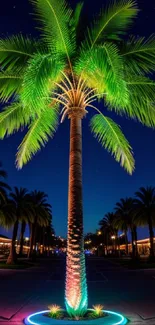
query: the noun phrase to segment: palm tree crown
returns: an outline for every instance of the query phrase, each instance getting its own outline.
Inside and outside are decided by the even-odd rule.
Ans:
[[[117,228],[115,226],[115,218],[116,218],[115,214],[111,212],[112,213],[107,213],[99,223],[101,230],[105,231],[111,235],[112,237],[112,235],[116,235],[117,231]]]
[[[20,221],[24,219],[25,218],[23,217],[28,218],[26,217],[30,215],[30,206],[28,192],[26,188],[20,188],[14,187],[14,192],[13,190],[10,194],[10,197],[12,200],[14,204],[16,212],[16,214],[19,220]]]
[[[40,218],[40,223],[43,223],[43,226],[48,226],[48,218],[46,222],[45,216],[46,214],[49,219],[51,216],[51,205],[47,203],[47,196],[44,192],[35,190],[30,193],[30,197],[29,199],[31,204],[33,216],[37,216],[38,221],[38,223]]]
[[[116,217],[116,223],[119,228],[120,229],[127,232],[128,228],[132,228],[133,224],[134,224],[135,210],[135,201],[133,198],[127,197],[129,198],[121,199],[120,198],[120,202],[117,202],[115,207]]]
[[[93,22],[80,37],[80,42],[78,35],[78,28],[81,21],[81,13],[83,5],[79,3],[73,11],[64,0],[31,0],[34,8],[36,17],[41,26],[41,36],[40,41],[20,35],[5,38],[0,40],[0,63],[2,67],[0,74],[0,99],[5,103],[12,99],[12,103],[7,106],[0,115],[0,139],[24,127],[28,127],[27,133],[18,149],[17,158],[17,165],[20,169],[47,141],[49,137],[53,137],[57,127],[60,114],[62,114],[61,122],[67,116],[77,114],[83,118],[91,107],[97,112],[90,122],[91,130],[101,143],[130,174],[134,169],[134,161],[131,148],[118,125],[95,106],[95,101],[102,100],[107,109],[116,111],[119,115],[125,115],[138,120],[149,127],[155,125],[154,103],[155,95],[155,83],[148,77],[155,68],[155,39],[154,35],[148,39],[131,37],[125,42],[122,37],[139,13],[135,0],[121,0],[103,9]]]
[[[30,241],[30,248],[29,255],[30,257],[34,257],[36,252],[34,247],[35,245],[36,238],[37,232],[37,227],[39,226],[44,227],[48,227],[50,221],[51,222],[52,217],[51,206],[51,205],[47,203],[47,196],[44,192],[35,190],[30,193],[30,198],[29,198],[32,210],[32,213],[33,217],[31,222],[30,223],[30,234],[31,232]]]

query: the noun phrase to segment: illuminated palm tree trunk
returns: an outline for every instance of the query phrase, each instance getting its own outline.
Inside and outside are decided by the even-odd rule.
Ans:
[[[70,158],[69,175],[68,210],[68,232],[67,255],[66,285],[65,298],[65,302],[67,311],[70,315],[79,316],[85,313],[87,309],[87,291],[86,274],[85,263],[84,248],[83,225],[83,215],[82,192],[82,116],[72,115],[70,122]]]

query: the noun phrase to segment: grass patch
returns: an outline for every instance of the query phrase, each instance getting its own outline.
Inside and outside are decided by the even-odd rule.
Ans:
[[[18,269],[17,270],[30,268],[31,267],[35,265],[32,263],[27,262],[23,261],[25,262],[21,261],[18,261],[17,264],[13,264],[9,265],[5,263],[7,262],[0,262],[0,269],[16,269],[14,270]]]
[[[88,320],[92,320],[102,318],[107,316],[107,315],[103,310],[98,313],[97,314],[95,310],[89,310],[82,316],[69,316],[69,314],[64,310],[61,309],[54,313],[50,311],[48,312],[50,313],[43,315],[46,317],[67,321],[72,321],[70,320],[78,321],[83,320],[87,321]]]

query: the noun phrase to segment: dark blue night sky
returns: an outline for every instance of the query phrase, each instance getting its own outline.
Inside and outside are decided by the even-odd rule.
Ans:
[[[137,123],[115,116],[115,121],[119,123],[132,146],[134,151],[136,162],[136,170],[133,176],[128,176],[125,172],[101,146],[93,137],[89,129],[89,115],[83,122],[83,184],[84,206],[84,220],[85,232],[94,231],[98,226],[98,221],[103,217],[106,212],[111,212],[115,204],[121,197],[132,196],[140,186],[155,185],[155,131],[146,128]],[[17,148],[23,136],[22,132],[14,135],[0,142],[0,159],[8,173],[8,181],[11,186],[20,186],[25,187],[29,190],[38,189],[45,191],[49,196],[49,200],[53,208],[53,223],[57,234],[62,235],[66,235],[67,220],[67,199],[68,177],[69,137],[69,122],[66,120],[59,128],[53,140],[51,140],[43,150],[36,155],[30,163],[20,171],[16,170],[14,161]],[[12,34],[20,32],[38,35],[34,28],[34,22],[32,22],[32,9],[27,0],[6,0],[1,2],[0,19],[0,33],[2,37],[7,34]],[[138,18],[131,33],[147,36],[155,31],[155,5],[152,0],[139,0],[138,4],[141,10]],[[89,17],[104,4],[104,0],[97,0],[90,5],[91,0],[85,0],[85,14]],[[143,229],[139,231],[139,239],[148,235],[147,229]],[[75,0],[71,2],[74,4]],[[0,230],[1,233],[5,231]]]

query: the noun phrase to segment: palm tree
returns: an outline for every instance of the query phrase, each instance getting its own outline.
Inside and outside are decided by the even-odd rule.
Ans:
[[[154,232],[153,227],[155,223],[155,188],[150,186],[146,187],[147,188],[141,187],[135,194],[136,198],[137,210],[137,218],[139,222],[139,225],[144,225],[148,224],[149,229],[150,241],[150,257],[153,258],[154,256]]]
[[[29,257],[35,257],[36,249],[35,251],[36,238],[37,228],[38,226],[43,227],[47,227],[49,224],[49,220],[51,220],[51,205],[47,203],[47,195],[43,192],[35,190],[30,193],[30,200],[33,213],[33,220],[30,224],[30,244]]]
[[[113,239],[112,242],[113,250],[114,251],[116,251],[117,232],[117,229],[115,225],[115,221],[116,217],[114,213],[107,213],[102,220],[100,220],[99,224],[101,228],[100,228],[103,233],[105,232],[107,236],[107,243],[112,241],[111,240],[112,239]]]
[[[2,164],[0,161],[0,202],[3,201],[5,201],[7,196],[7,190],[11,190],[10,186],[4,181],[7,177],[7,175],[6,171],[2,169]]]
[[[17,259],[15,246],[18,232],[19,222],[22,221],[26,221],[27,219],[30,215],[30,208],[28,198],[28,194],[26,189],[24,188],[20,188],[14,187],[14,192],[11,192],[10,195],[11,200],[12,198],[12,203],[14,206],[15,216],[16,216],[13,228],[12,240],[9,257],[8,256],[7,263],[8,264],[13,264],[15,263]]]
[[[131,148],[120,128],[113,120],[104,114],[104,110],[98,108],[96,101],[101,99],[108,110],[115,110],[117,114],[124,115],[135,119],[148,126],[155,126],[154,104],[155,100],[155,84],[151,78],[151,74],[155,69],[155,40],[154,36],[147,39],[130,37],[124,41],[122,36],[131,25],[133,20],[137,17],[138,9],[135,0],[120,0],[109,5],[101,11],[98,17],[88,26],[82,26],[83,33],[79,33],[80,25],[85,23],[85,19],[82,19],[82,3],[78,3],[74,10],[63,0],[32,0],[37,20],[40,24],[41,36],[39,41],[31,38],[19,35],[8,37],[0,40],[0,64],[2,68],[0,75],[0,99],[5,103],[12,99],[11,104],[6,107],[0,115],[0,138],[13,133],[24,127],[28,127],[28,131],[19,147],[16,159],[18,168],[22,168],[43,145],[53,136],[58,124],[60,114],[62,115],[61,122],[63,122],[66,116],[70,119],[70,160],[69,171],[68,228],[67,264],[65,302],[67,310],[70,315],[79,316],[86,312],[88,303],[84,251],[83,228],[82,181],[82,120],[87,114],[89,109],[93,109],[97,113],[91,118],[90,127],[93,134],[124,168],[132,175],[134,168],[134,161]]]
[[[118,230],[122,230],[123,231],[125,235],[126,249],[126,253],[128,256],[128,236],[127,233],[129,228],[131,230],[132,246],[132,254],[133,258],[136,258],[137,254],[137,243],[136,245],[137,239],[137,233],[136,216],[136,212],[135,201],[133,198],[129,197],[128,198],[122,199],[119,200],[121,201],[116,203],[115,212],[116,213],[115,226],[116,226]]]

